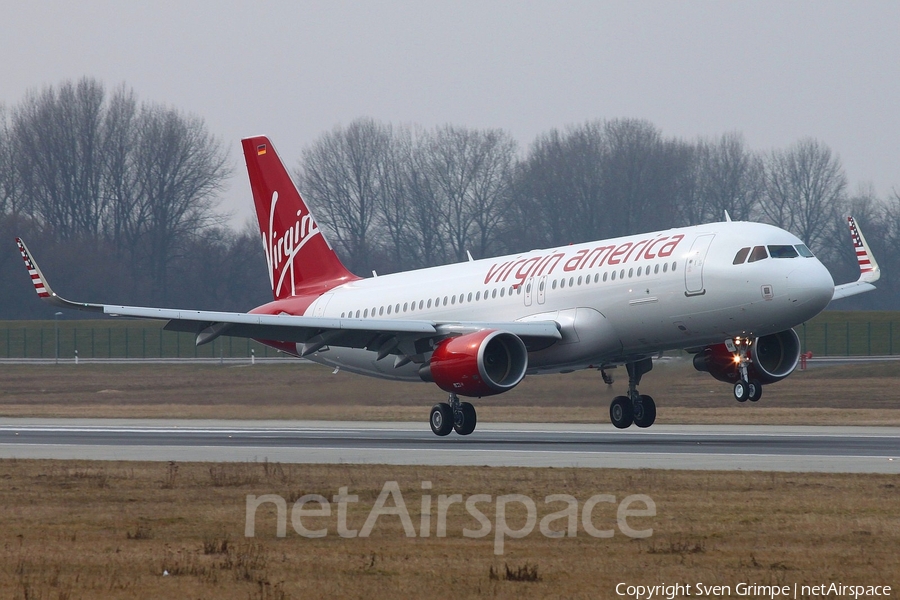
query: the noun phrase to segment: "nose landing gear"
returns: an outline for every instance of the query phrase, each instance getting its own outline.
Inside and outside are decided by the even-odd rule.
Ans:
[[[738,337],[733,340],[733,345],[734,359],[740,374],[740,379],[735,384],[733,392],[736,400],[742,403],[747,401],[756,402],[761,398],[762,392],[762,384],[757,379],[749,377],[749,366],[753,362],[749,355],[750,348],[752,344],[752,340],[748,338],[742,338]]]

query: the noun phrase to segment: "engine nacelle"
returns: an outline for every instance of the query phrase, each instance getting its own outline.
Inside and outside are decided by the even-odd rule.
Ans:
[[[524,377],[528,363],[527,349],[521,339],[512,333],[495,330],[485,330],[443,340],[434,350],[429,364],[421,369],[419,373],[423,380],[434,382],[443,390],[465,396],[478,397],[497,394],[513,389]]]
[[[764,385],[782,380],[793,372],[799,362],[801,350],[800,340],[793,328],[785,331],[756,338],[750,347],[749,356],[752,360],[748,368],[750,378],[759,380]],[[740,377],[740,372],[735,358],[736,354],[728,349],[724,343],[707,347],[693,357],[693,365],[697,370],[710,373],[714,378],[727,383],[736,383]]]

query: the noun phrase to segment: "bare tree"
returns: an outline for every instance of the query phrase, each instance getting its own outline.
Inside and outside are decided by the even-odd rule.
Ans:
[[[516,145],[509,135],[499,130],[477,130],[447,125],[424,136],[420,149],[422,175],[428,180],[427,188],[434,199],[432,205],[440,217],[444,236],[454,260],[464,260],[469,249],[481,255],[489,253],[493,234],[505,216],[510,198],[511,175]]]
[[[99,232],[101,216],[105,209],[104,198],[100,192],[103,166],[102,130],[104,93],[103,87],[98,81],[85,78],[75,83],[66,81],[57,88],[49,87],[38,93],[30,93],[13,114],[13,130],[17,171],[20,177],[22,194],[34,203],[34,209],[44,226],[63,239],[81,236],[96,237]]]
[[[829,227],[838,218],[847,184],[846,179],[840,160],[827,146],[816,140],[809,138],[800,141],[786,150],[775,150],[769,155],[766,166],[766,187],[761,207],[765,216],[771,223],[795,233],[816,251],[822,247]]]
[[[386,129],[389,137],[385,151],[377,162],[376,166],[379,182],[376,200],[377,228],[382,234],[387,253],[390,258],[392,270],[398,270],[426,266],[422,256],[422,229],[415,226],[416,214],[412,186],[414,181],[413,166],[414,142],[412,132],[408,127],[395,127],[388,125]]]
[[[594,121],[561,132],[555,129],[539,136],[532,145],[527,156],[519,164],[516,171],[515,197],[512,228],[508,233],[510,249],[520,250],[526,247],[551,246],[574,242],[580,242],[601,237],[605,224],[601,216],[603,204],[603,173],[608,153],[608,146],[602,122]]]
[[[368,118],[361,118],[354,121],[345,128],[339,126],[324,135],[303,152],[300,167],[296,173],[301,189],[315,209],[318,220],[330,230],[337,244],[341,248],[350,269],[362,272],[370,270],[373,241],[371,237],[375,220],[383,167],[390,144],[390,129]]]
[[[695,162],[696,192],[693,203],[682,204],[681,214],[684,221],[689,224],[699,224],[723,219],[725,211],[735,220],[751,220],[758,211],[764,188],[764,172],[761,159],[747,148],[743,136],[735,132],[725,134],[716,140],[699,140],[696,144]]]
[[[148,260],[153,278],[159,288],[160,301],[166,301],[168,281],[167,272],[171,261],[183,255],[185,242],[194,234],[219,221],[213,210],[217,202],[217,196],[228,174],[227,155],[221,143],[208,132],[202,120],[159,105],[144,105],[139,116],[134,162],[137,200],[134,206],[136,216],[129,221],[133,227],[130,235],[143,242],[148,252]]]
[[[134,253],[136,240],[140,233],[138,226],[134,221],[138,213],[137,206],[137,174],[139,169],[136,163],[136,146],[139,128],[137,122],[139,113],[135,93],[123,85],[114,92],[108,103],[102,134],[105,160],[105,167],[103,173],[103,192],[106,196],[107,212],[105,216],[103,230],[116,249],[128,248]],[[134,260],[136,256],[132,254],[130,258]]]
[[[671,195],[679,177],[690,164],[690,155],[684,145],[674,142],[666,143],[658,129],[647,121],[632,119],[616,119],[606,123],[605,130],[610,149],[604,175],[604,207],[608,215],[617,215],[609,235],[623,235],[665,228],[676,222],[676,204]]]
[[[7,113],[5,106],[0,105],[0,215],[11,213],[16,214],[16,204],[20,195],[18,191],[17,173],[14,168],[12,140]]]

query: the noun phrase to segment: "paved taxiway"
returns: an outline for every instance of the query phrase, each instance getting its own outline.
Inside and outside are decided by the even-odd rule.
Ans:
[[[650,468],[900,473],[900,427],[690,426],[659,425],[647,430],[618,431],[607,425],[482,423],[473,435],[436,438],[425,423],[333,422],[313,421],[231,421],[99,419],[0,419],[0,458],[32,458],[182,461],[273,461],[289,463],[383,463],[392,464]]]

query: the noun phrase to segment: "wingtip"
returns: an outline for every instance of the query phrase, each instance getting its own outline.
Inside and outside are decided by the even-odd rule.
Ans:
[[[847,221],[850,229],[852,241],[860,270],[859,282],[872,283],[880,279],[881,272],[880,267],[871,251],[861,230],[857,224],[855,218],[851,215],[847,215]]]

